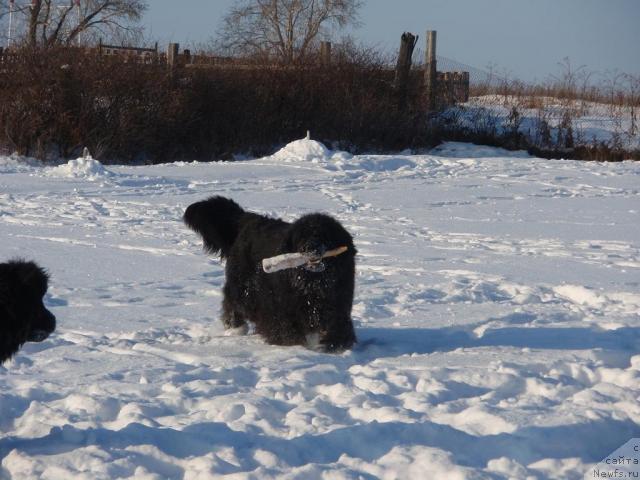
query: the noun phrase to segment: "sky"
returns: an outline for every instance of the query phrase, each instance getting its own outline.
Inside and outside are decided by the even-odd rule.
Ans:
[[[527,81],[545,80],[562,72],[558,64],[567,56],[574,67],[585,65],[589,71],[604,74],[616,71],[640,75],[640,0],[366,0],[360,12],[361,26],[350,33],[358,40],[391,52],[398,48],[400,36],[405,30],[419,35],[422,43],[426,30],[436,30],[438,34],[438,55],[481,69],[493,65],[498,72]],[[223,15],[234,2],[230,0],[149,0],[149,8],[144,20],[148,36],[162,44],[172,41],[191,46],[205,42],[213,37]]]
[[[418,55],[423,55],[426,30],[437,30],[438,55],[478,69],[494,71],[505,76],[531,82],[548,80],[552,75],[559,76],[563,70],[559,63],[568,58],[573,69],[582,66],[602,80],[612,78],[615,73],[640,74],[640,0],[363,0],[360,16],[360,26],[347,32],[356,40],[390,54],[397,52],[401,34],[406,31],[420,35]],[[193,48],[205,44],[214,37],[223,17],[235,0],[147,0],[148,9],[142,21],[148,43],[157,41],[163,46],[171,41]],[[439,70],[446,70],[448,66],[441,64]],[[459,65],[448,69],[460,70]],[[338,34],[332,41],[340,41]]]

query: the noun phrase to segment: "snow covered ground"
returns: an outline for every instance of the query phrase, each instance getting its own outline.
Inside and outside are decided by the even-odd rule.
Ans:
[[[581,478],[590,467],[640,432],[640,163],[593,163],[542,160],[494,149],[449,143],[427,155],[355,156],[333,152],[312,141],[301,140],[268,158],[234,163],[178,163],[145,167],[103,166],[88,158],[49,168],[0,157],[0,261],[20,256],[36,260],[51,271],[52,281],[45,302],[58,318],[58,331],[42,344],[30,344],[0,369],[0,477],[20,479],[208,479],[212,478],[345,479],[470,479]],[[316,209],[336,215],[353,234],[359,251],[354,317],[360,344],[340,356],[266,345],[258,336],[226,337],[218,320],[224,274],[221,262],[202,253],[199,238],[180,223],[186,205],[213,194],[230,196],[246,208],[290,220]]]

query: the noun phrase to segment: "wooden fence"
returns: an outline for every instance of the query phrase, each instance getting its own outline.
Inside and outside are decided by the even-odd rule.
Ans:
[[[427,43],[424,79],[428,111],[436,111],[458,103],[463,103],[469,101],[470,79],[470,72],[437,72],[436,49],[436,31],[427,31]],[[200,55],[192,55],[188,49],[179,54],[179,44],[170,44],[165,58],[169,68],[186,67],[218,67],[249,68],[256,65],[244,59],[239,59],[231,57]],[[395,74],[394,86],[400,90],[407,88],[409,75],[412,63],[412,53],[419,37],[405,31],[401,38],[401,42]],[[319,61],[321,65],[330,65],[332,60],[331,54],[332,46],[330,42],[321,42]],[[400,98],[404,98],[404,94],[401,92]]]
[[[462,103],[467,102],[469,98],[470,80],[469,72],[437,72],[436,40],[437,36],[437,31],[427,31],[427,43],[425,63],[425,80],[428,110],[435,111],[457,103]]]
[[[258,64],[245,59],[221,56],[214,56],[191,53],[187,48],[181,54],[178,43],[169,43],[166,52],[159,52],[157,42],[153,48],[127,47],[103,44],[101,39],[98,46],[86,50],[102,56],[128,63],[132,62],[144,64],[165,65],[172,70],[181,68],[255,68]],[[469,101],[469,72],[437,72],[436,53],[436,31],[427,31],[427,43],[424,73],[424,83],[427,111],[437,111],[453,104]],[[395,71],[394,88],[398,89],[400,101],[405,102],[412,63],[412,53],[419,37],[407,32],[402,35],[397,65]],[[321,42],[319,61],[320,65],[329,66],[332,62],[332,47],[330,42]],[[11,63],[19,60],[19,56],[0,47],[0,67],[8,68]],[[263,61],[260,66],[265,66]]]
[[[97,53],[102,56],[117,57],[125,61],[133,61],[146,64],[157,63],[159,57],[158,54],[158,44],[156,43],[154,48],[127,47],[103,44],[101,39],[96,49]]]
[[[442,106],[451,105],[457,103],[463,103],[469,101],[470,77],[469,72],[437,72],[436,84],[438,89],[438,99]]]

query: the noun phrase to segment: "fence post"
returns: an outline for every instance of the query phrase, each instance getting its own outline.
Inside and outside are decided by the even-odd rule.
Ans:
[[[408,32],[404,32],[401,37],[401,43],[396,68],[394,86],[398,94],[399,103],[402,107],[406,102],[409,81],[409,77],[412,63],[412,56],[418,37]]]
[[[169,43],[167,50],[167,64],[170,69],[177,67],[178,59],[179,47],[179,43]]]
[[[425,69],[425,81],[427,97],[427,107],[430,112],[435,111],[436,107],[437,87],[437,75],[436,52],[436,36],[437,32],[432,30],[427,30],[427,43]]]
[[[330,65],[331,61],[331,56],[332,46],[331,42],[325,41],[320,42],[320,61],[323,66]]]
[[[444,72],[442,80],[439,85],[440,92],[441,98],[440,98],[444,105],[445,108],[453,104],[454,92],[453,90],[455,78],[455,72]]]
[[[468,72],[463,72],[463,102],[465,103],[469,101],[470,85],[470,73]]]

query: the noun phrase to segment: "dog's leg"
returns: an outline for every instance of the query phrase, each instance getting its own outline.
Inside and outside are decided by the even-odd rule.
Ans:
[[[336,322],[326,331],[319,332],[319,344],[315,345],[309,345],[309,348],[316,350],[327,352],[338,352],[346,350],[352,347],[356,340],[353,324],[350,318],[346,318],[341,321]]]
[[[226,331],[225,330],[225,335],[246,335],[248,332],[248,325],[244,316],[234,308],[233,304],[225,297],[223,301],[223,306],[221,319]]]

